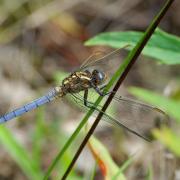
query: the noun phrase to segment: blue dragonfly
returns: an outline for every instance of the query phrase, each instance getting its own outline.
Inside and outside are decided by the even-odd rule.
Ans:
[[[0,117],[0,123],[4,123],[17,117],[23,115],[23,114],[39,107],[56,99],[61,98],[67,95],[71,95],[74,100],[83,107],[87,109],[94,108],[96,114],[100,112],[101,106],[94,106],[93,102],[88,99],[88,93],[90,89],[92,89],[101,96],[108,97],[109,93],[104,93],[103,90],[105,87],[108,80],[108,74],[106,71],[107,67],[109,68],[108,64],[109,60],[112,65],[112,59],[119,55],[119,49],[103,56],[102,53],[96,53],[89,57],[77,70],[73,72],[67,77],[62,81],[61,85],[54,88],[45,95],[12,111],[5,114]],[[167,123],[167,117],[165,113],[160,109],[128,98],[115,96],[113,100],[118,104],[120,117],[119,119],[115,118],[104,112],[103,113],[103,117],[102,119],[108,122],[122,127],[132,133],[148,141],[148,139],[145,134],[148,129],[152,129],[157,123],[157,119],[159,123],[160,122]],[[84,92],[84,96],[80,95],[79,92]]]

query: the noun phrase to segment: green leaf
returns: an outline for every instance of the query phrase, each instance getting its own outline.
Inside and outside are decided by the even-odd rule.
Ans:
[[[151,165],[149,165],[148,170],[147,176],[146,176],[145,180],[153,180],[153,169]]]
[[[43,149],[44,141],[46,137],[45,134],[45,127],[46,129],[45,125],[44,120],[45,122],[45,107],[42,106],[37,109],[37,115],[35,123],[36,123],[35,128],[35,130],[33,131],[31,139],[32,139],[32,157],[36,163],[37,164],[38,164],[40,168],[41,164],[41,161]]]
[[[108,151],[104,145],[97,139],[95,137],[91,137],[88,144],[92,153],[100,168],[102,173],[103,174],[105,179],[109,180],[110,179],[116,175],[116,179],[120,180],[124,180],[126,179],[122,172],[123,171],[119,171],[119,168],[113,160],[110,155]]]
[[[112,180],[117,180],[117,179],[121,173],[125,171],[130,165],[131,163],[132,165],[133,160],[133,156],[131,156],[121,165],[123,166],[119,167],[119,171],[118,169],[117,174],[114,175],[116,176],[113,176]]]
[[[10,132],[7,128],[2,125],[0,127],[0,142],[4,145],[7,150],[11,155],[24,172],[29,178],[30,179],[38,180],[43,178],[42,173],[39,168],[40,167],[36,164],[36,160],[34,160],[28,156],[27,152],[19,143]]]
[[[165,145],[175,154],[179,157],[180,157],[180,140],[179,142],[180,136],[176,134],[168,128],[165,127],[160,130],[158,129],[153,130],[153,132],[154,136],[158,139]]]
[[[171,35],[159,29],[157,29],[147,44],[142,53],[142,54],[153,58],[159,62],[162,63],[170,65],[176,64],[180,64],[180,38],[174,35]],[[132,49],[143,35],[145,33],[141,32],[131,31],[127,31],[125,32],[112,32],[102,33],[87,41],[87,42],[84,44],[89,46],[96,45],[105,45],[110,46],[114,48],[118,48],[122,47],[127,44],[128,44],[132,45],[126,48],[128,49]]]
[[[146,102],[163,109],[164,111],[174,118],[179,122],[180,122],[180,102],[163,96],[158,94],[141,88],[133,87],[134,88],[129,88],[130,93],[144,101],[146,101]]]

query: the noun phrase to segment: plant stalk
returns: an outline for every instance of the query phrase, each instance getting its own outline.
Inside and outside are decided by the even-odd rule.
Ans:
[[[104,113],[108,107],[113,99],[114,96],[117,91],[129,72],[132,67],[137,60],[138,57],[142,51],[148,41],[158,25],[165,14],[171,5],[174,1],[175,0],[168,0],[166,2],[161,10],[153,20],[147,29],[144,35],[140,40],[139,42],[129,54],[128,53],[127,59],[129,59],[129,62],[125,69],[118,80],[113,89],[111,94],[109,96],[101,110],[102,112],[99,113],[96,119],[83,140],[76,153],[70,164],[67,169],[62,178],[62,180],[65,180],[69,174],[75,163],[89,139],[93,133],[101,119],[103,115],[103,111]]]

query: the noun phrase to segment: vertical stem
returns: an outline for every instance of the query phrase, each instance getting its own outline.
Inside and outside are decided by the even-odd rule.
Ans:
[[[147,29],[144,35],[140,40],[133,50],[130,52],[128,56],[124,61],[129,60],[129,62],[117,82],[113,89],[113,93],[110,94],[103,107],[101,111],[98,115],[96,119],[83,140],[76,153],[72,161],[71,162],[62,178],[62,180],[65,180],[69,174],[79,156],[91,136],[96,128],[103,115],[102,111],[103,112],[105,112],[112,100],[115,94],[119,88],[123,81],[126,77],[128,73],[136,61],[138,57],[142,51],[144,47],[150,38],[156,28],[167,11],[171,5],[174,1],[175,0],[168,0],[163,7],[156,17],[153,20]]]

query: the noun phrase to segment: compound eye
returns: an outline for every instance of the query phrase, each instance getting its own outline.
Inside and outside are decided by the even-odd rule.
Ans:
[[[100,81],[103,81],[105,78],[105,74],[102,72],[98,72],[98,77]]]
[[[104,73],[100,71],[96,70],[95,69],[92,73],[93,77],[93,80],[95,84],[99,85],[103,83],[106,77]]]

